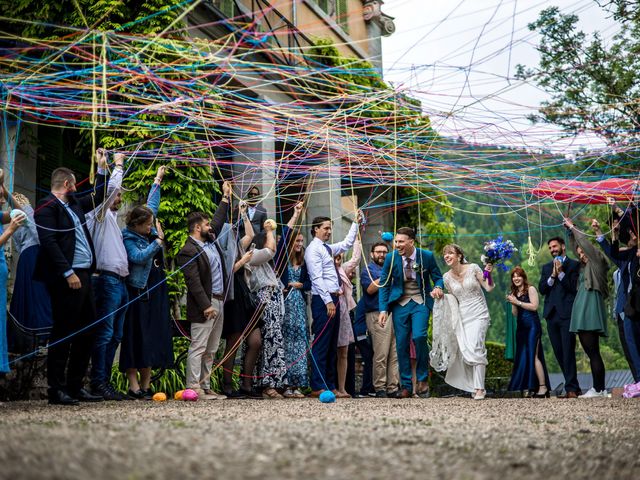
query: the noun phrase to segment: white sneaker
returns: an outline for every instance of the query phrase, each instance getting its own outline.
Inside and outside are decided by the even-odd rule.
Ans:
[[[602,391],[598,392],[592,387],[585,393],[579,396],[578,398],[604,398],[608,397],[608,393],[607,393],[606,389]]]

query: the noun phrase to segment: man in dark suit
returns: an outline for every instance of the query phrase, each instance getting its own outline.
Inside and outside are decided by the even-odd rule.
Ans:
[[[579,275],[579,262],[566,256],[566,246],[564,240],[558,236],[548,240],[548,247],[553,259],[542,267],[539,285],[539,291],[545,298],[543,315],[547,321],[547,330],[554,353],[564,375],[565,383],[566,398],[576,398],[581,392],[577,377],[575,349],[576,345],[575,334],[569,331],[573,304],[576,295]]]
[[[409,351],[410,347],[410,336],[414,340],[416,351],[417,394],[424,398],[429,397],[428,382],[428,354],[427,336],[429,316],[433,306],[432,290],[431,283],[433,282],[434,295],[439,298],[443,295],[443,277],[431,251],[415,247],[415,231],[407,226],[398,229],[395,238],[395,250],[387,254],[383,265],[379,283],[379,325],[384,328],[391,313],[396,337],[396,345],[401,385],[401,389],[398,393],[398,398],[407,398],[411,396],[413,388],[411,364]]]
[[[196,391],[207,400],[221,400],[227,398],[212,391],[210,379],[214,358],[218,348],[222,332],[224,317],[224,301],[227,283],[227,274],[221,250],[215,240],[220,233],[227,218],[231,192],[231,184],[226,181],[223,185],[223,198],[211,222],[206,214],[198,212],[190,213],[187,218],[189,236],[177,257],[177,261],[183,271],[187,287],[187,319],[191,324],[191,342],[188,353],[186,368],[186,386]]]
[[[246,202],[248,206],[247,210],[247,214],[253,227],[255,236],[264,230],[264,223],[267,219],[267,212],[263,205],[259,202],[260,192],[259,188],[256,186],[252,186],[248,192]],[[243,237],[245,233],[244,228],[244,224],[241,222],[239,226],[239,238]]]
[[[49,404],[77,405],[79,401],[101,401],[103,397],[92,395],[83,388],[83,380],[88,366],[92,348],[94,329],[90,326],[97,320],[91,278],[97,261],[91,237],[86,225],[85,214],[96,208],[104,199],[106,188],[106,157],[100,149],[97,153],[98,161],[98,172],[95,191],[83,196],[77,195],[75,174],[69,169],[62,167],[53,171],[51,179],[51,193],[39,203],[35,213],[35,221],[41,246],[34,276],[46,283],[52,302],[53,324],[48,351],[47,371],[49,391]]]

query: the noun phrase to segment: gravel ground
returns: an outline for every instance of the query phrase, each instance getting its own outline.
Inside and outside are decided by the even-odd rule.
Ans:
[[[570,400],[488,399],[479,403],[464,398],[391,400],[387,399],[342,400],[335,404],[323,404],[313,399],[269,401],[241,400],[185,402],[111,402],[75,407],[50,407],[44,402],[17,402],[0,405],[0,479],[111,479],[204,478],[208,479],[357,478],[378,479],[401,478],[447,478],[464,479],[557,478],[638,479],[640,463],[640,401],[617,399]]]

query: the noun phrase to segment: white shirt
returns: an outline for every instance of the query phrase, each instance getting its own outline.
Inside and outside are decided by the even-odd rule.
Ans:
[[[345,239],[341,242],[330,244],[326,244],[316,237],[309,244],[305,252],[305,261],[312,286],[311,291],[313,295],[319,295],[322,299],[325,305],[334,302],[330,294],[340,291],[340,282],[336,270],[334,259],[333,257],[349,250],[354,245],[358,230],[358,223],[353,223]],[[330,254],[326,247],[329,247],[332,253]]]
[[[109,180],[105,200],[95,209],[86,214],[87,225],[93,241],[96,258],[96,268],[100,271],[108,271],[124,277],[129,275],[127,256],[120,227],[117,222],[117,212],[110,209],[122,184],[123,172],[122,168],[115,168]]]

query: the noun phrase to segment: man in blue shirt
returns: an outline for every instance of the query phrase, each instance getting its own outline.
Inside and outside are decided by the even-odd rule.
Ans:
[[[399,377],[397,353],[395,342],[395,336],[392,322],[387,322],[384,327],[378,323],[379,311],[379,281],[386,256],[389,250],[386,243],[378,242],[372,246],[370,254],[371,260],[366,269],[361,270],[360,280],[363,292],[362,300],[366,317],[366,324],[372,341],[374,354],[373,361],[373,384],[377,398],[385,398],[390,394],[395,394],[399,387]]]

